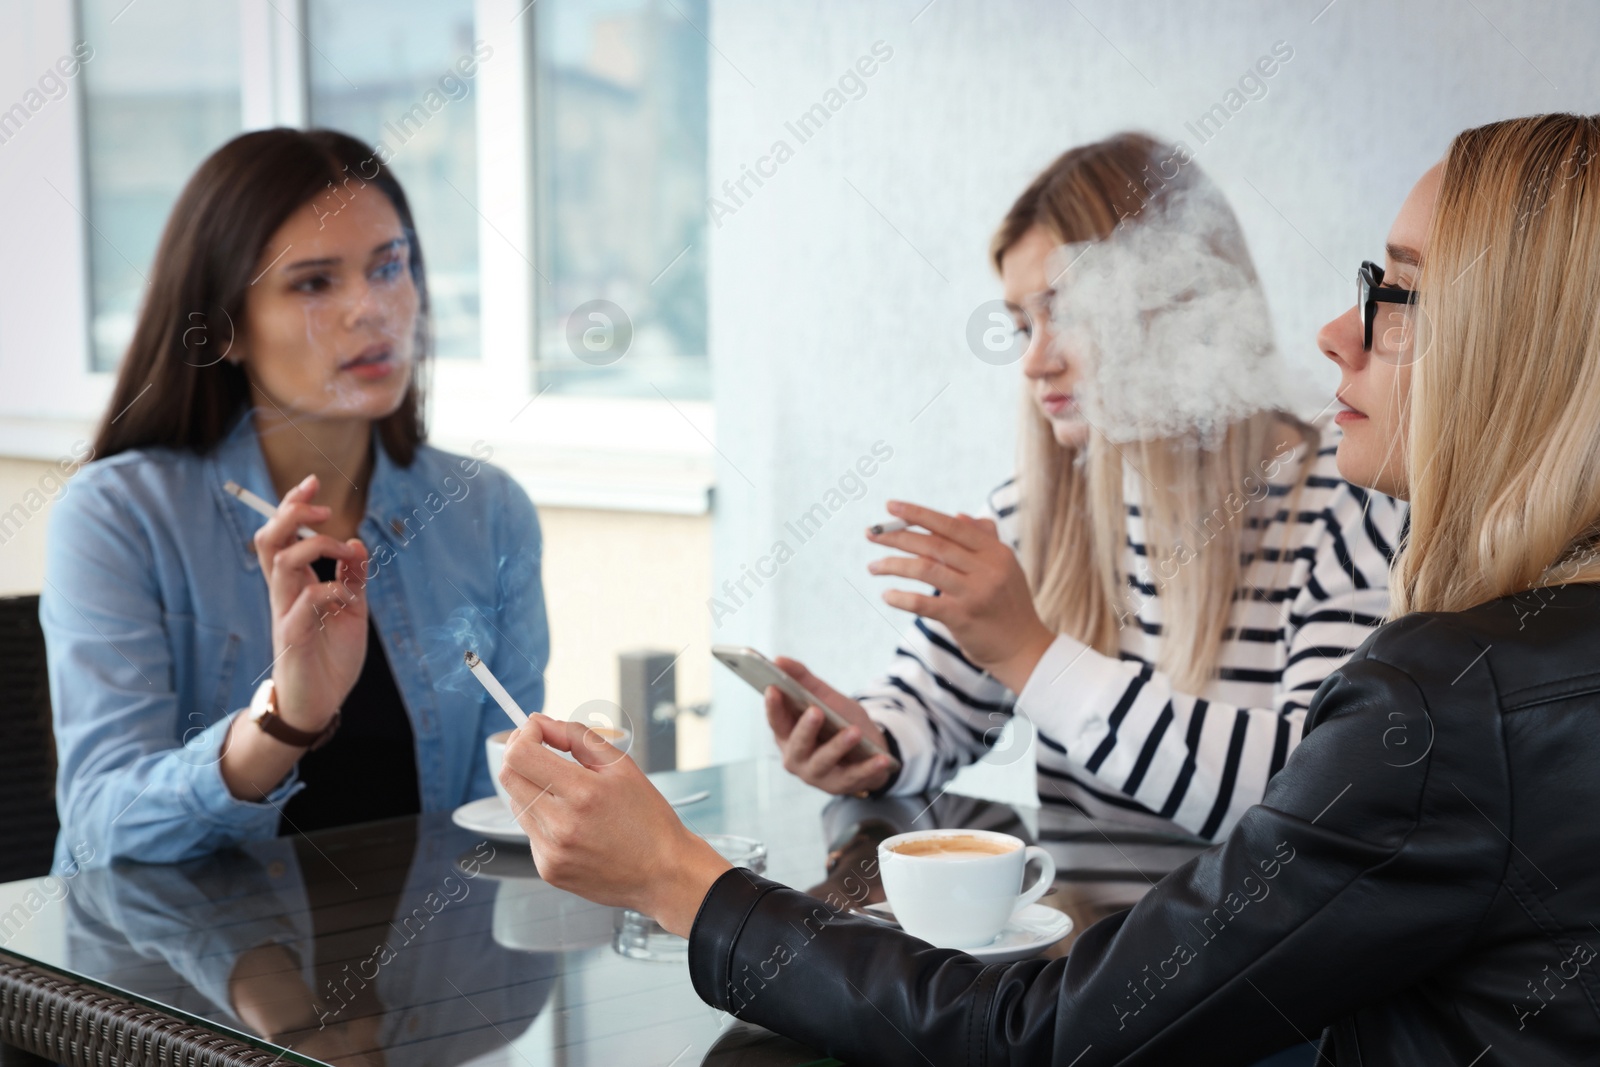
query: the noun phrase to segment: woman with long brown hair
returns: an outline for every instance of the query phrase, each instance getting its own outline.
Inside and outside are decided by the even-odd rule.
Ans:
[[[870,538],[912,554],[877,561],[870,570],[931,583],[937,596],[890,590],[883,599],[917,615],[886,676],[849,699],[790,659],[780,664],[856,726],[819,745],[816,720],[769,690],[766,708],[790,770],[826,791],[910,794],[938,789],[961,767],[987,755],[1010,717],[1018,716],[1038,732],[1038,788],[1046,822],[1074,823],[1081,814],[1220,840],[1262,792],[1299,740],[1311,694],[1380,621],[1387,604],[1386,571],[1403,519],[1394,501],[1347,484],[1334,467],[1337,428],[1309,425],[1287,412],[1267,308],[1240,227],[1222,195],[1181,150],[1131,132],[1065,152],[1017,198],[993,237],[991,258],[1026,346],[1018,476],[995,491],[980,519],[891,502],[890,512],[920,528]],[[863,734],[895,752],[903,766],[896,777],[877,761],[847,755]]]
[[[144,302],[93,452],[53,515],[42,604],[60,766],[57,868],[75,863],[67,842],[88,842],[97,860],[177,861],[250,838],[452,807],[491,793],[483,738],[509,724],[475,685],[460,684],[462,648],[473,647],[526,705],[541,706],[548,639],[541,591],[537,516],[524,491],[484,461],[491,449],[456,457],[425,444],[423,389],[430,348],[426,270],[404,191],[371,147],[335,131],[276,129],[240,135],[207,158],[183,189],[163,233]],[[277,504],[265,522],[238,499],[240,489]]]
[[[1321,1057],[1336,1065],[1591,1063],[1600,1044],[1600,824],[1591,816],[1600,801],[1600,272],[1600,116],[1542,115],[1465,130],[1411,191],[1389,232],[1384,263],[1361,266],[1357,305],[1323,327],[1318,344],[1341,371],[1339,469],[1350,480],[1412,501],[1410,533],[1396,566],[1393,615],[1313,696],[1304,740],[1228,837],[1161,880],[1132,908],[1085,929],[1066,958],[991,965],[847,914],[744,870],[735,870],[681,821],[635,766],[591,753],[581,728],[537,717],[510,742],[502,779],[519,803],[541,873],[552,883],[603,902],[639,909],[689,938],[690,975],[707,1003],[857,1064],[1239,1064],[1322,1032]],[[577,765],[543,749],[541,740],[578,752]]]

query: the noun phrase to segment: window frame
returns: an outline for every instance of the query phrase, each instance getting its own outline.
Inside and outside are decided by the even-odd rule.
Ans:
[[[494,461],[515,475],[538,504],[680,514],[709,514],[713,495],[715,419],[711,401],[623,398],[543,393],[536,380],[537,316],[535,138],[532,126],[535,48],[528,0],[474,0],[475,34],[495,48],[493,60],[480,66],[472,96],[478,130],[498,130],[496,138],[479,136],[475,206],[479,218],[480,354],[476,360],[432,360],[428,399],[430,439],[447,449],[464,451],[483,439],[495,449]],[[70,453],[75,442],[92,439],[96,421],[108,403],[115,374],[91,370],[89,224],[79,208],[87,203],[84,94],[76,92],[69,136],[50,143],[41,171],[69,177],[59,191],[71,202],[39,223],[59,235],[62,223],[75,228],[76,240],[57,244],[68,283],[61,288],[63,303],[78,305],[81,328],[74,337],[50,337],[51,349],[62,357],[8,370],[12,385],[0,401],[0,456],[55,460]],[[310,103],[306,0],[236,0],[240,10],[242,130],[306,124]],[[72,4],[58,7],[56,34],[69,44],[81,34],[81,8]],[[12,353],[41,350],[40,324],[20,331]]]

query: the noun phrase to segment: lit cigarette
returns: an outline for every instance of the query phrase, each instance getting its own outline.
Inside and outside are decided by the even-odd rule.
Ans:
[[[876,536],[906,530],[911,525],[902,520],[896,519],[868,526],[869,533]]]
[[[471,649],[464,652],[464,661],[471,672],[499,705],[519,727],[527,723],[528,717],[483,661]]]
[[[259,496],[230,480],[225,483],[224,489],[245,505],[268,519],[275,518],[277,513],[274,506]],[[312,538],[318,536],[315,531],[304,525],[300,525],[295,530],[301,538]]]

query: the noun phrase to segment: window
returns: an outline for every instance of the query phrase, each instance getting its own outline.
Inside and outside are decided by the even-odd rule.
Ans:
[[[536,226],[539,265],[538,386],[558,392],[700,399],[708,397],[706,268],[707,132],[707,6],[704,0],[543,0],[534,7],[537,79],[535,93]]]
[[[493,61],[493,48],[474,47],[473,0],[313,0],[308,9],[310,116],[312,125],[338,129],[374,145],[405,189],[416,223],[428,273],[437,356],[444,359],[477,359],[480,355],[479,259],[477,211],[477,138],[474,91],[478,64]]]
[[[127,0],[82,0],[79,35],[93,42],[96,54],[81,70],[86,86],[84,111],[91,319],[90,363],[95,371],[115,370],[129,341],[161,230],[186,179],[208,154],[241,131],[238,6],[213,0],[164,0],[160,3],[128,5]]]
[[[256,0],[77,0],[71,32],[94,43],[95,58],[84,66],[84,189],[69,201],[88,223],[83,247],[68,254],[89,286],[91,349],[39,395],[71,397],[69,417],[85,424],[97,417],[132,330],[159,235],[183,183],[205,156],[243,130],[283,124],[334,127],[375,144],[407,190],[428,267],[436,355],[429,395],[429,428],[441,443],[459,445],[485,433],[489,415],[506,443],[505,460],[549,498],[596,506],[699,513],[708,507],[714,428],[707,349],[709,0]]]

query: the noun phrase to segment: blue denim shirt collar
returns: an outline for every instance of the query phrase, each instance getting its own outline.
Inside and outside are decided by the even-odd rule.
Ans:
[[[224,488],[230,480],[276,505],[280,497],[271,479],[254,424],[254,409],[246,409],[236,418],[220,442],[210,452],[207,463],[210,490],[235,536],[231,538],[241,566],[248,572],[260,569],[251,539],[261,523]],[[375,425],[371,433],[375,462],[367,494],[367,506],[358,534],[371,551],[378,538],[395,543],[394,516],[408,514],[412,506],[405,504],[412,484],[406,469],[397,465],[382,445]]]

